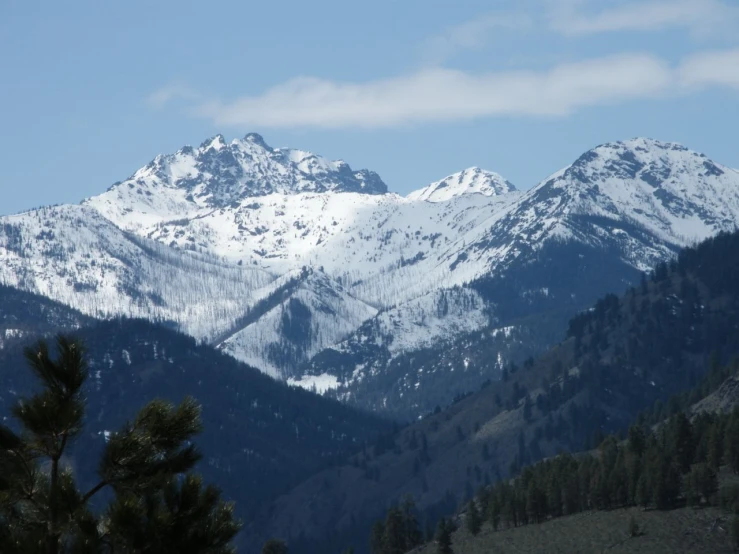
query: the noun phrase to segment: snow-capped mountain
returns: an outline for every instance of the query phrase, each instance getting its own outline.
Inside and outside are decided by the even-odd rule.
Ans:
[[[354,171],[343,161],[331,161],[304,151],[289,149],[273,149],[266,144],[261,136],[251,133],[226,145],[223,135],[218,135],[202,143],[197,149],[187,146],[170,155],[160,155],[125,181],[114,184],[108,191],[85,202],[126,230],[138,230],[159,223],[206,214],[213,210],[225,208],[246,198],[271,194],[291,194],[303,192],[360,192],[364,194],[384,194],[388,189],[377,174],[368,170]]]
[[[160,156],[128,178],[79,206],[52,207],[2,219],[0,229],[0,282],[39,293],[97,317],[131,315],[175,322],[180,328],[269,373],[304,385],[367,386],[385,373],[394,359],[465,337],[490,337],[494,329],[507,328],[512,312],[534,314],[545,305],[570,314],[613,287],[623,287],[633,276],[672,255],[678,248],[735,226],[739,218],[739,173],[678,145],[643,139],[601,145],[526,192],[520,191],[498,174],[472,167],[404,197],[390,192],[377,174],[299,150],[272,148],[257,134],[227,143],[220,134],[195,148],[185,147],[172,155]],[[595,283],[587,294],[576,284],[589,274]],[[424,380],[402,379],[422,392]],[[502,363],[496,355],[480,375]],[[340,370],[330,364],[339,354],[343,362]],[[597,267],[585,262],[600,255]],[[464,358],[456,367],[474,366]],[[609,267],[612,275],[594,278]]]
[[[483,296],[487,322],[454,332],[434,334],[432,325],[418,330],[431,340],[420,348],[394,352],[386,346],[380,319],[398,308],[381,313],[336,347],[315,357],[304,371],[313,376],[324,376],[329,370],[341,378],[336,395],[340,398],[350,398],[368,407],[387,406],[403,417],[413,416],[406,409],[411,405],[419,413],[432,408],[439,398],[429,401],[439,389],[448,391],[446,398],[469,391],[511,361],[537,352],[558,339],[569,317],[608,292],[620,292],[638,278],[638,271],[649,270],[684,247],[720,231],[735,230],[739,221],[739,174],[679,145],[644,139],[603,145],[583,155],[576,162],[522,195],[468,235],[449,271],[472,275],[470,287]],[[384,382],[378,397],[377,381]],[[470,322],[478,320],[472,312]]]
[[[476,193],[488,196],[496,196],[515,191],[515,186],[496,173],[473,167],[449,176],[422,189],[413,192],[408,195],[409,200],[423,200],[433,202],[443,202],[464,194]]]

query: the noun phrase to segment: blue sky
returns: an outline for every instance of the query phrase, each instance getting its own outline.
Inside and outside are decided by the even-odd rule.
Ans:
[[[126,1],[25,2],[8,0],[0,3],[0,189],[3,193],[0,213],[7,214],[43,204],[76,202],[126,177],[155,156],[222,132],[228,139],[259,131],[271,145],[304,149],[378,171],[394,192],[406,193],[473,164],[497,171],[525,190],[597,144],[641,135],[681,142],[727,165],[739,168],[739,3],[734,0],[551,0],[488,1],[379,0],[361,3],[330,0],[267,2]]]

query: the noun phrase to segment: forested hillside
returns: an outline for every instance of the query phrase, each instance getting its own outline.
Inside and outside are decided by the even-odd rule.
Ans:
[[[94,320],[62,304],[53,301],[45,297],[6,286],[0,285],[0,349],[7,348],[19,341],[23,341],[36,336],[56,331],[73,329],[92,323]]]
[[[170,329],[141,320],[116,320],[96,323],[73,332],[87,345],[91,376],[86,385],[88,433],[78,439],[70,462],[83,475],[95,475],[97,455],[106,440],[106,433],[119,428],[145,403],[157,397],[177,402],[190,395],[202,405],[203,434],[196,440],[205,457],[199,469],[207,480],[223,488],[228,499],[236,501],[237,515],[247,521],[258,508],[307,475],[341,459],[391,426],[384,421],[298,388],[291,388],[211,347]],[[32,340],[31,336],[0,352],[0,414],[6,417],[18,397],[29,394],[36,386],[32,375],[26,369],[21,348]]]
[[[373,519],[384,513],[388,506],[410,493],[424,518],[430,522],[442,511],[469,499],[478,487],[517,473],[520,468],[563,449],[575,452],[599,444],[605,433],[627,429],[639,412],[692,387],[713,367],[720,367],[739,353],[739,233],[721,235],[682,252],[673,264],[663,264],[622,297],[610,295],[571,321],[567,338],[540,358],[504,369],[501,381],[488,384],[482,390],[376,444],[353,458],[351,464],[319,473],[282,498],[271,508],[269,535],[284,537],[306,546],[306,551],[320,551],[320,542],[309,543],[305,538],[329,538],[337,548],[363,545]]]
[[[627,433],[606,436],[591,452],[560,455],[526,467],[513,479],[500,481],[490,487],[481,487],[459,516],[440,522],[437,538],[452,544],[455,554],[471,554],[500,550],[504,544],[507,552],[527,552],[545,549],[550,552],[568,552],[591,547],[614,549],[623,552],[674,552],[729,551],[729,542],[739,548],[739,486],[736,476],[739,471],[739,395],[737,391],[738,361],[728,366],[713,369],[696,387],[671,398],[666,407],[659,400],[653,409],[640,414]],[[372,554],[386,554],[391,546],[405,540],[388,525],[392,516],[392,509],[384,521],[377,522],[372,535],[383,537],[370,541]],[[577,525],[578,517],[588,517],[587,524],[575,538],[565,531]],[[630,510],[630,519],[613,516],[615,509]],[[418,552],[437,552],[436,546],[427,545]],[[683,537],[678,543],[669,535],[676,531]],[[405,542],[404,551],[418,545]]]

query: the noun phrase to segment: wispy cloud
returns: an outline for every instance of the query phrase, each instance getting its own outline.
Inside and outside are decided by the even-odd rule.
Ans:
[[[689,93],[704,87],[727,86],[739,89],[739,49],[704,53],[691,56],[674,66],[655,56],[643,54],[620,55],[558,65],[546,71],[517,71],[477,74],[444,68],[432,68],[404,76],[361,83],[339,82],[307,77],[294,79],[272,88],[260,95],[243,97],[230,102],[214,100],[197,106],[193,111],[195,115],[209,119],[217,126],[292,128],[386,128],[422,123],[469,120],[482,118],[512,116],[547,117],[565,116],[585,107],[617,104],[632,100],[656,98]]]
[[[449,28],[439,35],[431,38],[422,46],[427,60],[435,64],[439,64],[448,60],[463,51],[480,49],[486,45],[496,31],[521,31],[532,28],[534,24],[533,18],[527,14],[521,13],[513,13],[507,14],[495,13],[481,16],[473,20],[456,25]]]
[[[612,32],[635,31],[657,31],[675,28],[686,29],[697,34],[707,36],[721,30],[734,28],[739,22],[739,5],[718,0],[637,0],[629,2],[619,2],[617,6],[594,12],[588,8],[599,3],[594,2],[550,0],[550,24],[554,30],[563,34],[573,36]]]
[[[196,100],[200,98],[199,94],[187,86],[182,84],[172,83],[161,88],[155,91],[148,96],[146,100],[148,104],[156,108],[161,108],[175,99]]]
[[[191,100],[190,114],[211,120],[215,126],[293,128],[386,128],[424,123],[458,121],[495,117],[561,117],[590,106],[611,105],[633,100],[666,97],[721,86],[739,89],[739,50],[714,51],[695,54],[680,61],[664,59],[652,54],[620,54],[571,63],[556,63],[546,70],[520,70],[489,72],[469,72],[442,67],[442,62],[462,51],[484,47],[497,29],[520,30],[539,27],[572,37],[629,31],[653,31],[682,28],[698,33],[728,25],[739,26],[739,5],[728,5],[725,0],[532,0],[541,9],[538,14],[493,14],[453,27],[432,41],[435,64],[405,75],[361,82],[349,82],[300,76],[259,93],[228,100],[212,99],[205,101],[188,87],[172,83],[149,96],[151,105],[162,106],[178,97]]]
[[[692,56],[683,63],[678,73],[681,86],[692,89],[719,86],[730,87],[739,90],[739,48],[734,50],[705,52]]]
[[[661,94],[672,82],[672,73],[668,65],[659,59],[646,55],[622,55],[576,63],[560,65],[544,72],[522,71],[476,74],[442,68],[428,69],[406,76],[363,83],[344,83],[312,78],[295,79],[273,88],[258,96],[243,97],[232,102],[213,101],[196,108],[196,114],[211,119],[216,126],[305,127],[341,128],[347,127],[381,128],[425,122],[453,121],[495,116],[563,116],[585,106],[608,104],[632,98],[652,97]]]

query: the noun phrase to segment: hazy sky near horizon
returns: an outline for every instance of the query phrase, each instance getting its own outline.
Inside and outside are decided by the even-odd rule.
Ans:
[[[379,172],[392,191],[404,194],[474,164],[498,172],[525,190],[599,143],[641,136],[682,143],[726,165],[739,168],[739,3],[735,0],[378,0],[361,3],[334,0],[206,3],[177,0],[110,2],[83,0],[68,2],[6,0],[0,3],[0,214],[6,214],[45,204],[77,202],[128,176],[160,153],[168,153],[221,132],[228,139],[258,131],[270,145],[296,147]]]

